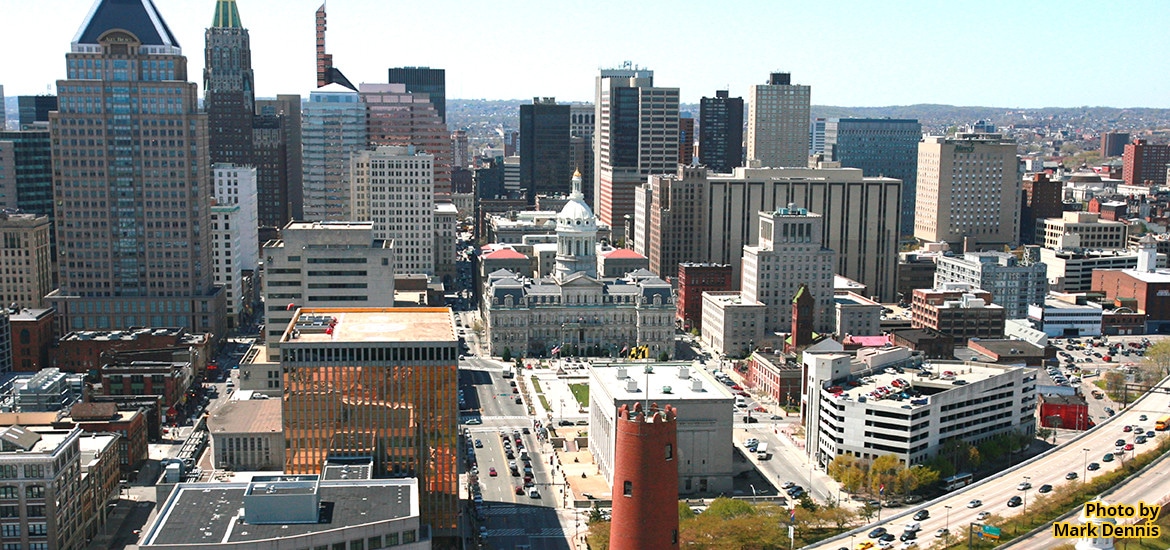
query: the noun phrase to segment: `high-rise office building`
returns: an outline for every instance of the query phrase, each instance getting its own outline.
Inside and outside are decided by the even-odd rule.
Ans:
[[[451,132],[452,160],[453,171],[457,168],[466,170],[471,163],[471,158],[469,154],[469,137],[467,131],[462,129]]]
[[[257,170],[257,200],[258,222],[261,227],[278,229],[293,219],[303,219],[304,213],[303,181],[301,96],[294,94],[281,95],[274,100],[256,100],[256,113],[253,119],[253,162]]]
[[[217,0],[212,26],[205,30],[204,105],[208,120],[210,161],[214,163],[229,163],[239,165],[252,165],[254,99],[254,76],[252,72],[249,31],[243,27],[235,0]]]
[[[1040,255],[1039,247],[1027,247],[1023,258],[1017,258],[1014,254],[1003,252],[969,252],[960,256],[938,256],[935,277],[936,288],[948,283],[966,283],[991,293],[992,301],[1005,309],[1006,319],[1027,319],[1029,305],[1043,304],[1048,290],[1047,265],[1039,261]]]
[[[421,519],[429,523],[438,538],[456,535],[460,504],[457,466],[461,453],[458,445],[458,346],[451,310],[444,308],[308,308],[299,310],[279,341],[280,360],[285,379],[282,418],[287,446],[285,472],[292,474],[319,474],[326,459],[372,459],[376,477],[418,477]]]
[[[566,104],[558,105],[553,97],[533,98],[532,104],[520,105],[520,163],[519,186],[526,191],[528,204],[533,205],[537,195],[567,195],[573,171],[570,156],[570,106]]]
[[[426,94],[442,122],[446,123],[446,116],[445,70],[426,67],[402,67],[398,68],[390,68],[388,83],[405,85],[406,91],[413,94]]]
[[[281,231],[281,238],[265,242],[261,250],[265,264],[263,283],[264,300],[267,305],[265,320],[268,342],[277,342],[287,329],[299,307],[392,307],[394,303],[394,242],[375,238],[372,222],[293,222],[287,223]],[[279,361],[279,346],[269,344],[269,362]]]
[[[40,95],[36,96],[18,96],[18,129],[25,129],[39,123],[47,126],[49,112],[57,110],[57,96],[51,95]]]
[[[998,248],[1018,242],[1020,219],[1021,182],[1018,173],[1015,142],[999,134],[959,133],[952,137],[925,137],[918,147],[918,167],[914,237],[927,242],[947,241],[953,250],[971,251]]]
[[[1033,174],[1022,182],[1023,195],[1021,207],[1020,244],[1037,244],[1041,239],[1037,232],[1038,228],[1043,229],[1045,219],[1052,218],[1060,218],[1063,214],[1063,182],[1058,180],[1050,180],[1046,173],[1040,172]]]
[[[259,258],[259,246],[257,212],[257,168],[221,163],[212,165],[214,181],[214,202],[211,210],[213,241],[212,250],[216,284],[225,287],[225,312],[227,316],[227,329],[233,329],[244,325],[251,307],[251,297],[244,292],[243,281],[247,272],[257,273]]]
[[[823,120],[823,151],[827,158],[840,163],[842,167],[862,169],[865,175],[891,177],[902,181],[902,218],[900,234],[905,236],[912,235],[914,230],[914,212],[916,204],[916,190],[918,143],[922,138],[921,125],[917,120],[909,119],[845,119]]]
[[[0,199],[0,208],[18,208],[25,212],[53,217],[52,144],[48,127],[21,130],[9,131],[0,130],[0,185],[3,195]]]
[[[719,90],[714,97],[702,97],[700,104],[699,135],[699,162],[712,173],[730,173],[732,169],[742,165],[743,149],[743,98],[730,98],[728,90]]]
[[[418,150],[434,156],[434,193],[451,193],[451,176],[452,154],[449,138],[449,133],[430,100],[425,94],[408,92],[403,84],[380,84],[360,83],[359,88],[360,97],[367,110],[367,137],[369,146],[413,146]]]
[[[1130,142],[1130,134],[1127,132],[1106,132],[1101,135],[1101,142],[1100,155],[1103,157],[1114,157],[1123,156],[1125,145]]]
[[[32,214],[11,214],[0,212],[0,234],[2,238],[0,262],[0,305],[16,304],[21,308],[40,308],[46,295],[53,290],[51,273],[50,240],[51,219],[47,216]]]
[[[754,85],[749,88],[747,135],[747,160],[759,160],[761,167],[805,167],[808,163],[811,89],[808,85],[792,85],[790,73],[772,73],[765,84]]]
[[[704,207],[708,188],[707,171],[704,167],[679,166],[673,175],[651,175],[645,184],[639,186],[635,198],[634,232],[632,238],[634,251],[649,258],[649,270],[665,280],[678,273],[680,263],[699,260],[702,248],[701,243],[705,236],[695,228],[705,227],[706,211]]]
[[[695,148],[695,120],[688,112],[686,116],[680,116],[679,121],[679,145],[678,164],[689,165],[693,163]]]
[[[758,245],[743,246],[742,275],[743,300],[766,304],[764,334],[790,331],[793,320],[793,300],[802,286],[811,292],[815,304],[812,313],[815,331],[825,334],[833,332],[835,325],[833,284],[836,253],[823,245],[823,219],[820,215],[791,204],[786,207],[758,213]]]
[[[1167,167],[1170,162],[1170,145],[1164,144],[1153,144],[1144,139],[1136,139],[1129,143],[1124,145],[1122,158],[1123,162],[1123,179],[1128,186],[1148,185],[1164,185],[1167,180]]]
[[[594,181],[595,156],[594,141],[596,112],[593,104],[581,104],[575,103],[570,105],[570,162],[574,170],[579,171],[582,175],[583,180],[586,184],[583,190],[586,203],[592,205],[596,208]]]
[[[894,300],[898,243],[897,224],[900,211],[901,182],[895,179],[863,176],[861,170],[841,168],[790,168],[772,169],[739,167],[730,174],[706,174],[702,192],[690,190],[689,184],[677,192],[677,182],[653,187],[653,195],[639,204],[668,206],[669,211],[654,212],[652,207],[635,213],[635,227],[641,226],[643,217],[651,228],[660,224],[664,235],[660,253],[649,247],[650,265],[666,265],[676,246],[685,251],[696,245],[699,249],[680,260],[732,265],[732,281],[738,286],[741,280],[742,247],[758,241],[758,224],[751,220],[759,211],[772,211],[790,203],[804,205],[823,216],[823,245],[838,252],[834,272],[866,285],[869,295],[885,300]],[[697,241],[671,241],[667,236],[694,234]],[[689,180],[693,177],[689,170],[678,179]]]
[[[809,156],[826,152],[826,129],[827,119],[819,117],[810,121],[809,132]]]
[[[334,83],[354,91],[358,90],[333,64],[333,55],[326,53],[325,35],[327,27],[326,23],[327,15],[324,1],[315,13],[316,47],[317,87],[321,88]]]
[[[67,78],[57,82],[60,109],[49,116],[54,158],[77,158],[86,168],[61,170],[54,173],[55,223],[59,246],[59,288],[48,296],[48,305],[57,308],[64,330],[117,329],[135,326],[176,326],[223,335],[224,292],[214,285],[211,252],[210,210],[211,172],[208,160],[207,117],[198,110],[197,84],[187,81],[187,62],[176,39],[149,0],[99,0],[86,17],[67,55]],[[104,139],[84,142],[73,137],[101,130]]]
[[[677,88],[659,88],[653,86],[653,71],[634,67],[628,63],[619,69],[602,69],[596,80],[595,191],[598,219],[611,227],[616,240],[626,239],[626,218],[633,216],[635,188],[644,182],[649,175],[675,172],[678,158],[678,121],[679,93]]]
[[[373,150],[364,150],[353,153],[350,172],[352,182],[352,219],[372,222],[374,238],[393,242],[395,249],[394,272],[400,274],[434,274],[435,246],[434,155],[420,152],[409,146],[380,146]]]
[[[351,219],[349,173],[351,153],[365,148],[367,144],[366,109],[357,92],[338,84],[331,84],[310,93],[310,102],[303,107],[302,114],[303,216],[306,221],[339,221]]]

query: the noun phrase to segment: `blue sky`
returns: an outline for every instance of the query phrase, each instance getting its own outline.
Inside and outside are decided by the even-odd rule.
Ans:
[[[387,67],[426,66],[446,69],[449,98],[520,99],[552,95],[563,101],[591,101],[596,70],[629,61],[654,70],[656,85],[680,88],[683,102],[691,103],[722,88],[744,97],[750,84],[762,83],[772,70],[791,72],[795,83],[811,85],[814,105],[875,106],[932,103],[1010,107],[1079,106],[1170,107],[1170,79],[1165,52],[1170,51],[1169,2],[1140,0],[1120,4],[1074,0],[1060,2],[979,0],[877,1],[593,0],[589,1],[469,0],[331,0],[326,44],[337,65],[354,82],[385,82]],[[0,39],[0,81],[7,95],[45,93],[65,71],[64,55],[92,0],[0,0],[6,28]],[[237,0],[242,20],[250,31],[258,96],[309,92],[315,87],[314,13],[321,0]],[[202,84],[203,33],[214,13],[214,0],[154,0],[189,58],[189,79]]]

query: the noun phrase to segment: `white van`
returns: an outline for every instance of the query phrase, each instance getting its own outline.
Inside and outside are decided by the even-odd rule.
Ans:
[[[743,396],[736,396],[735,406],[741,408],[746,408],[747,406],[745,399]]]

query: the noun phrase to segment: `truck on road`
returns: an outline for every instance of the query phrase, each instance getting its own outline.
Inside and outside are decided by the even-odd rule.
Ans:
[[[769,460],[768,446],[767,442],[760,442],[756,449],[757,457],[758,460]]]

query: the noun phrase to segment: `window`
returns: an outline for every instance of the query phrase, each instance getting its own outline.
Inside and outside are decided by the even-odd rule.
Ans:
[[[43,536],[47,534],[47,524],[42,522],[36,523],[28,523],[28,531],[30,536]]]
[[[21,533],[20,526],[19,524],[2,524],[0,527],[0,536],[7,537],[19,537]]]
[[[623,481],[623,495],[629,497],[627,496],[632,496],[632,481]]]
[[[26,498],[33,499],[37,499],[44,498],[45,488],[43,485],[30,485],[26,487]]]
[[[412,543],[416,541],[416,530],[407,530],[402,533],[403,544]]]
[[[26,464],[24,467],[24,478],[43,478],[45,474],[44,465],[38,464]]]
[[[20,507],[16,505],[5,505],[0,507],[0,518],[16,518],[20,516]]]
[[[14,499],[19,498],[18,487],[14,486],[2,486],[0,489],[0,499]]]
[[[45,505],[27,505],[26,508],[26,515],[29,517],[46,517],[45,512]]]
[[[667,444],[665,447],[665,459],[668,460],[673,460],[673,448],[672,444]]]
[[[0,479],[15,479],[17,476],[17,465],[0,465]]]
[[[399,545],[399,533],[390,533],[385,535],[385,542],[387,547]]]
[[[349,546],[349,550],[365,550],[364,541],[362,540],[353,540],[355,541],[350,541]]]
[[[367,548],[370,550],[378,550],[383,548],[381,536],[377,536],[373,537],[369,537],[367,540]]]

